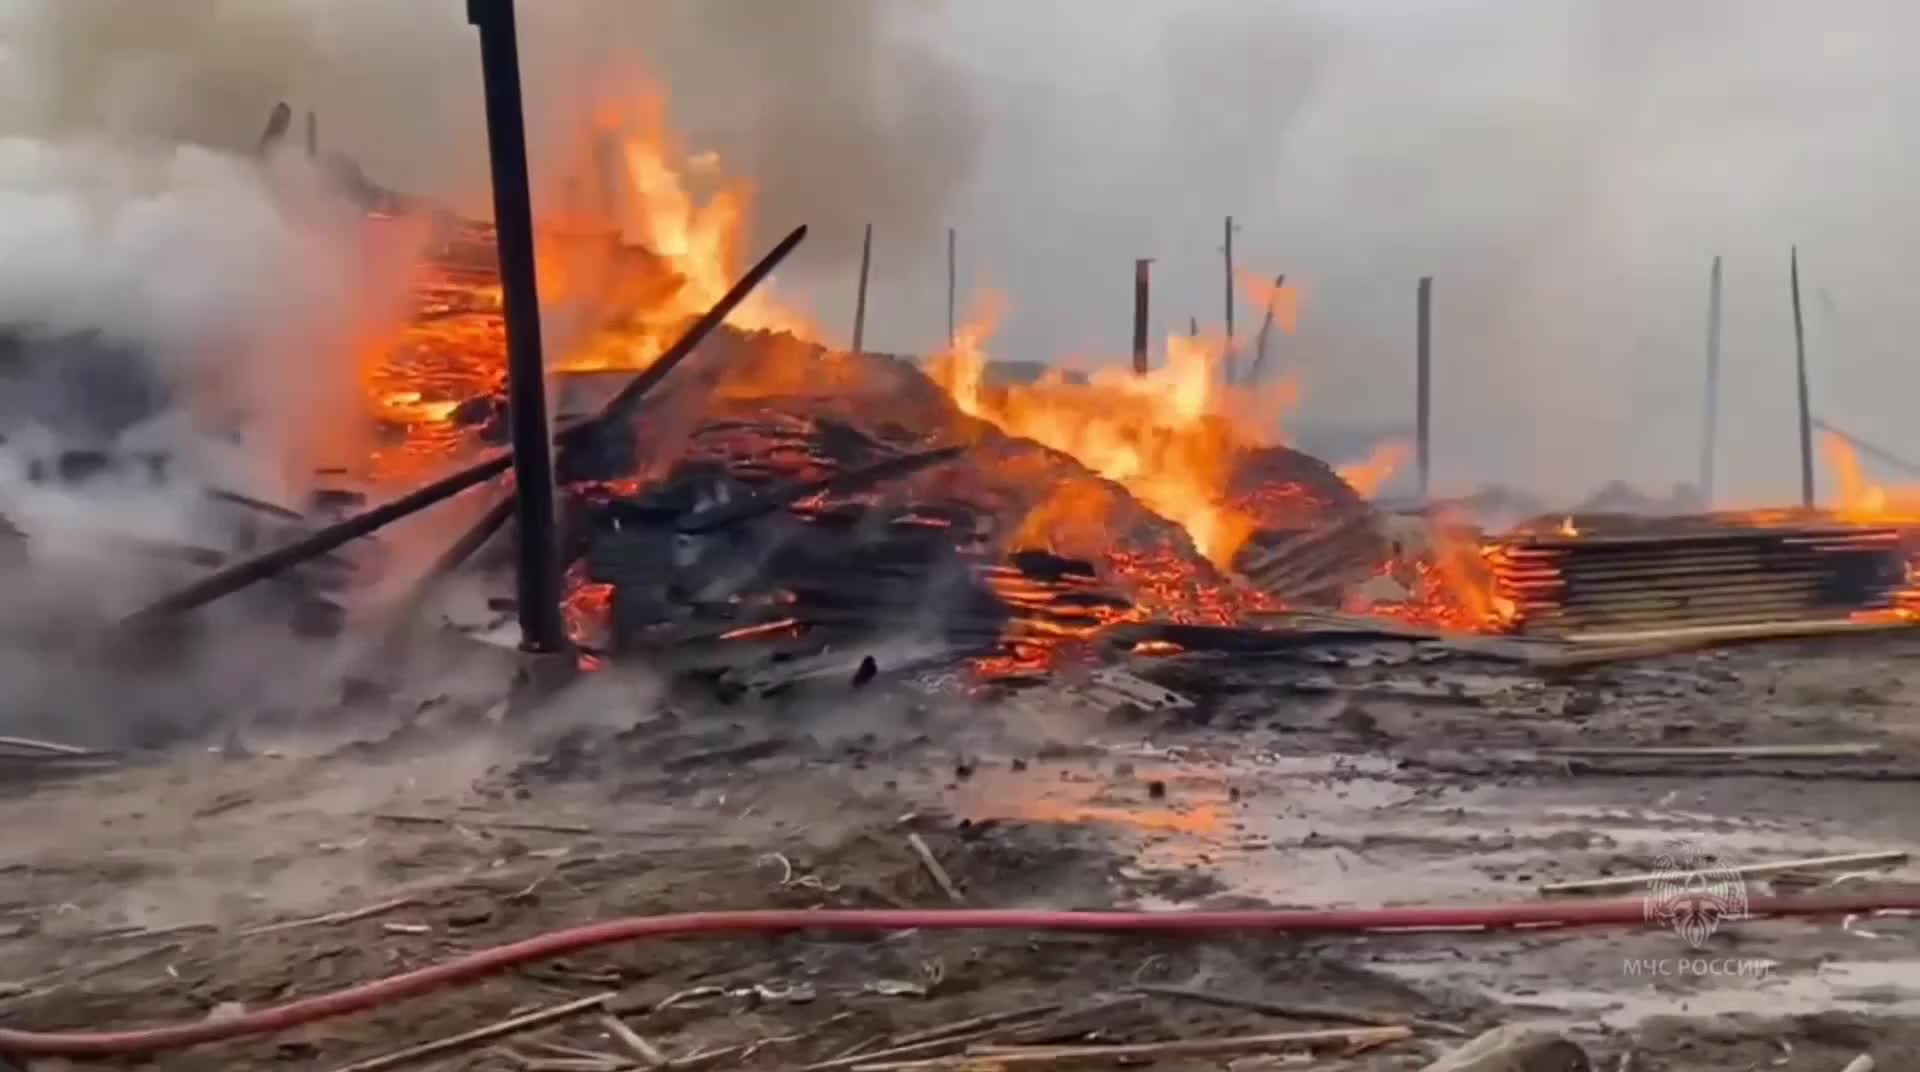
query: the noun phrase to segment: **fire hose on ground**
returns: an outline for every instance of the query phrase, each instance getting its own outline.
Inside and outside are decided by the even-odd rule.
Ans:
[[[1233,932],[1284,935],[1549,928],[1579,926],[1665,925],[1651,916],[1645,901],[1618,899],[1540,902],[1471,907],[1417,907],[1235,911],[1064,911],[975,909],[895,910],[745,910],[626,918],[560,930],[475,952],[437,964],[226,1019],[110,1032],[43,1032],[0,1028],[0,1056],[79,1058],[142,1057],[191,1046],[278,1033],[326,1019],[361,1012],[527,964],[610,944],[695,935],[779,934],[795,932],[880,933],[914,930],[996,930],[1199,936]],[[1762,897],[1749,899],[1744,918],[1853,915],[1887,911],[1920,911],[1920,896],[1828,898]]]

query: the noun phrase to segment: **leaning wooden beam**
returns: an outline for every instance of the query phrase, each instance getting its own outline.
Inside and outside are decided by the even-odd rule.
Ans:
[[[1281,273],[1275,276],[1272,292],[1268,295],[1261,325],[1256,336],[1255,356],[1242,382],[1249,384],[1256,383],[1263,369],[1268,351],[1268,344],[1275,317],[1274,305],[1279,300],[1285,284],[1285,274]]]
[[[212,574],[137,611],[122,622],[123,627],[144,624],[200,607],[339,547],[506,472],[512,466],[512,454],[504,452],[393,501],[317,531],[300,540]],[[689,327],[686,333],[655,362],[625,385],[595,418],[561,430],[554,438],[564,447],[589,441],[594,430],[625,420],[646,394],[690,355],[704,339],[805,238],[807,229],[802,225],[742,277],[712,308]]]
[[[156,601],[122,621],[122,627],[134,627],[200,607],[280,573],[445,500],[504,472],[512,466],[511,454],[502,453],[395,500],[316,531],[302,539],[214,573]]]
[[[1901,849],[1853,854],[1804,858],[1766,863],[1662,873],[1647,873],[1545,884],[1538,888],[1543,895],[1579,894],[1648,888],[1654,882],[1669,882],[1694,877],[1715,877],[1731,875],[1747,878],[1805,871],[1892,865],[1907,861],[1909,854]]]
[[[806,238],[808,228],[803,225],[795,229],[760,261],[747,271],[719,301],[689,327],[681,339],[619,391],[606,405],[597,418],[560,431],[555,437],[563,447],[591,437],[593,431],[630,417],[635,407],[659,382],[692,353],[706,336],[723,323],[736,307]]]

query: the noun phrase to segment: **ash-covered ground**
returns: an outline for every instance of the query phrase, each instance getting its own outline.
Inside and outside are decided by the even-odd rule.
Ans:
[[[1920,638],[1894,635],[1672,656],[1553,678],[1494,664],[1428,661],[1419,645],[1385,643],[1257,657],[1188,654],[1127,664],[1193,705],[1149,710],[1063,673],[1044,685],[972,693],[945,671],[722,705],[626,669],[593,674],[523,710],[504,704],[517,660],[444,634],[426,638],[457,674],[235,731],[106,770],[4,774],[8,822],[0,836],[0,1023],[90,1030],[206,1017],[307,996],[561,926],[637,914],[748,907],[943,907],[952,902],[910,843],[918,834],[970,907],[1449,905],[1537,900],[1542,882],[1644,872],[1680,850],[1719,865],[1906,848],[1920,835],[1911,797],[1920,774],[1910,662]],[[333,1069],[597,992],[677,1067],[851,1067],[930,1027],[992,1013],[1037,1009],[973,1042],[1152,1041],[1329,1027],[1149,992],[1167,986],[1413,1020],[1415,1039],[1325,1062],[1356,1070],[1418,1067],[1484,1027],[1527,1022],[1566,1031],[1604,1068],[1837,1070],[1863,1051],[1898,1069],[1920,1055],[1920,927],[1906,917],[1724,925],[1698,950],[1666,928],[1158,940],[1037,933],[906,932],[879,938],[779,936],[638,943],[582,953],[265,1041],[203,1048],[158,1059],[150,1067]],[[562,1068],[623,1052],[591,1015],[418,1064],[451,1069]],[[1819,758],[1567,758],[1545,748],[1875,744],[1875,752]],[[1752,879],[1748,893],[1901,890],[1916,872],[1903,868]],[[1704,962],[1746,965],[1732,975],[1646,967]],[[1167,1067],[1254,1067],[1244,1057],[1161,1062]]]

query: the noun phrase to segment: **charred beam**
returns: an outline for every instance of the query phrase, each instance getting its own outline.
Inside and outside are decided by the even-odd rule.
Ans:
[[[135,625],[202,606],[328,552],[503,473],[511,466],[511,455],[502,454],[383,505],[317,531],[300,540],[215,573],[157,601],[126,619],[123,625]]]
[[[794,482],[736,502],[695,513],[683,519],[677,526],[680,532],[688,534],[705,534],[767,514],[817,494],[851,494],[888,480],[897,479],[954,459],[964,453],[965,447],[951,446],[887,459],[868,466],[818,480]]]
[[[502,453],[393,501],[328,527],[294,543],[225,569],[159,600],[128,618],[124,624],[155,619],[199,607],[316,557],[504,473],[512,467],[512,455]],[[562,430],[556,439],[562,443],[625,417],[665,375],[688,355],[805,236],[806,228],[801,226],[751,270],[650,367],[635,377],[596,417]]]
[[[1275,317],[1274,304],[1279,298],[1281,290],[1284,286],[1285,274],[1281,273],[1274,278],[1273,291],[1267,299],[1261,325],[1256,338],[1255,355],[1245,377],[1248,383],[1256,382],[1262,371],[1267,356],[1269,340]]]
[[[597,417],[561,431],[556,438],[563,449],[590,438],[595,432],[629,418],[640,401],[663,379],[688,357],[698,346],[807,236],[807,228],[803,225],[795,229],[761,260],[745,273],[719,301],[689,327],[685,335],[624,387],[609,401]]]

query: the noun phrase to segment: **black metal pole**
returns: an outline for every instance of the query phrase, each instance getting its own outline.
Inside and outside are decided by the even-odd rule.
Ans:
[[[509,369],[509,412],[516,483],[519,555],[517,596],[523,648],[535,652],[559,652],[569,646],[561,607],[562,581],[555,518],[552,452],[548,432],[530,184],[513,0],[468,0],[468,18],[479,30]]]
[[[1717,440],[1718,390],[1720,363],[1722,308],[1722,260],[1717,255],[1712,262],[1709,299],[1704,433],[1699,473],[1699,490],[1704,507],[1711,509],[1715,495],[1715,457]]]
[[[1811,419],[1801,300],[1796,246],[1790,251],[1790,282],[1795,340],[1800,448],[1802,506],[1811,509],[1815,501]]]
[[[1152,258],[1136,259],[1133,328],[1133,362],[1135,374],[1144,375],[1148,372],[1147,355],[1148,337],[1149,271]]]
[[[872,226],[869,222],[865,227],[862,249],[851,349],[854,354],[864,353],[864,326],[866,315],[871,254]]]
[[[1424,502],[1429,496],[1431,463],[1430,441],[1431,377],[1431,309],[1432,277],[1422,277],[1418,282],[1417,301],[1416,439],[1419,495]]]

